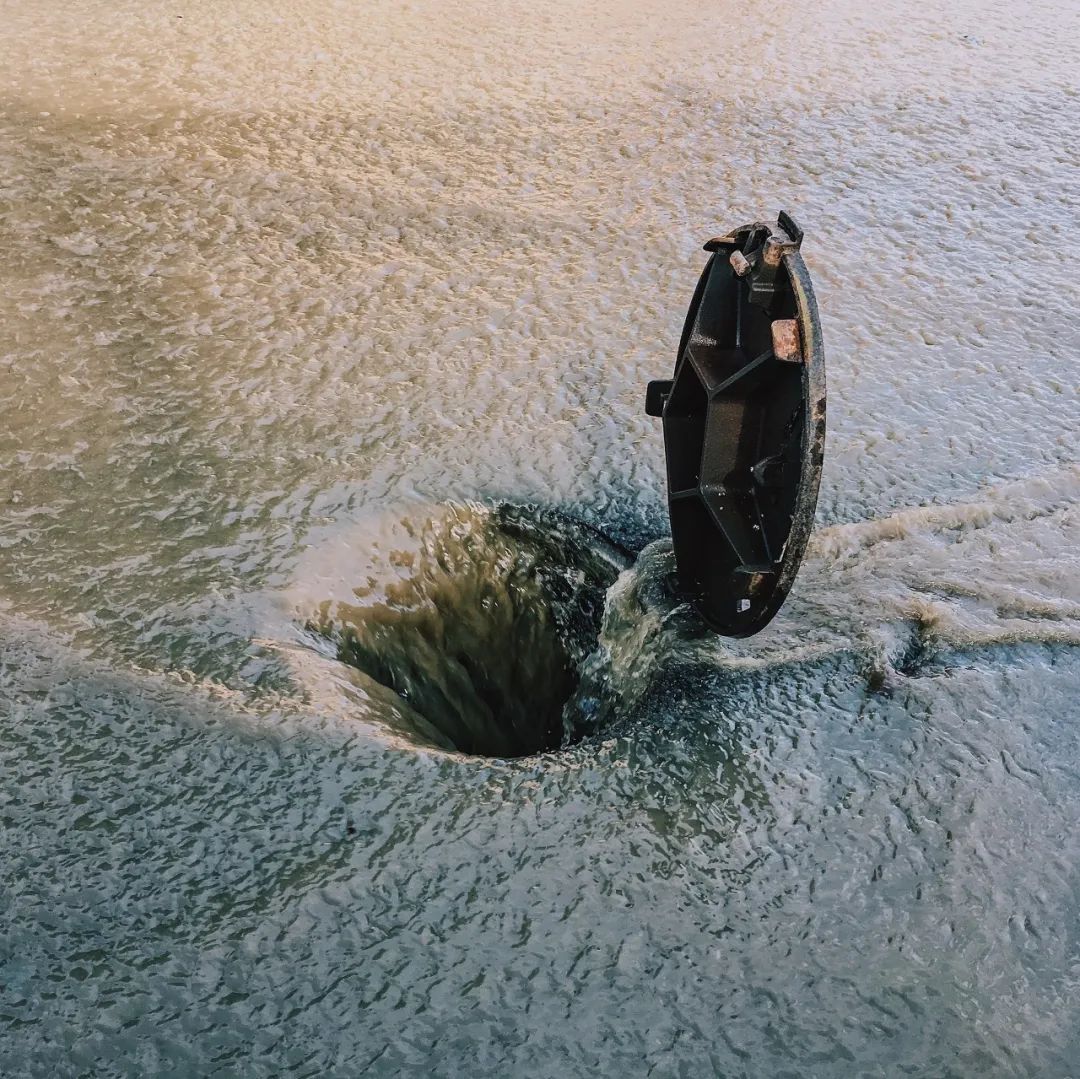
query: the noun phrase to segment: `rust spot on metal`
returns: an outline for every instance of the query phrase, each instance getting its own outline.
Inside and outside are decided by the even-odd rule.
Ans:
[[[771,325],[773,353],[776,359],[784,362],[803,363],[803,357],[798,322],[794,319],[774,320]]]
[[[741,251],[737,250],[731,253],[729,261],[737,276],[742,277],[746,275],[751,269],[751,265],[745,256]]]
[[[784,241],[774,235],[769,238],[765,243],[762,250],[762,259],[765,265],[772,267],[778,267],[785,250],[792,246],[790,243]]]
[[[748,587],[748,592],[753,595],[761,593],[768,584],[771,583],[773,575],[769,573],[759,572],[755,572],[750,575]]]

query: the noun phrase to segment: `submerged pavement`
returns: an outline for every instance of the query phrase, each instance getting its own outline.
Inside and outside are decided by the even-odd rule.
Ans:
[[[140,4],[0,4],[5,50],[0,92],[0,721],[4,949],[0,955],[0,1070],[6,1075],[846,1075],[1067,1076],[1077,1055],[1080,768],[1080,460],[1077,453],[1080,293],[1068,266],[1077,213],[1078,13],[1045,3],[833,3],[785,11],[745,4]],[[817,530],[788,606],[762,636],[734,643],[704,635],[669,599],[661,434],[644,413],[644,383],[667,376],[709,235],[783,207],[798,216],[823,318],[829,378],[829,430]],[[503,762],[455,754],[410,714],[398,659],[419,653],[396,625],[427,634],[425,656],[457,656],[423,691],[490,703],[517,686],[522,717],[565,664],[549,633],[611,543],[627,549],[588,657],[570,656],[579,717],[598,732],[557,753]],[[519,548],[492,537],[486,515],[503,502],[567,514],[607,537],[567,558],[538,605],[486,636],[460,635],[520,572]],[[312,624],[341,602],[380,649],[378,671],[349,664]]]

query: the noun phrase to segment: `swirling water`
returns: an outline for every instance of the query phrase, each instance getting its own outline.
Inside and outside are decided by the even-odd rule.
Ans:
[[[47,3],[5,6],[0,140],[0,866],[0,1072],[5,1075],[1071,1075],[1080,1052],[1080,471],[1077,452],[1080,297],[1067,260],[1077,215],[1077,12],[1046,3],[829,3],[783,13],[752,4],[261,4]],[[714,639],[669,597],[660,433],[643,414],[643,384],[666,373],[708,235],[784,206],[801,218],[826,327],[831,422],[818,526],[791,600],[764,635],[736,643]]]

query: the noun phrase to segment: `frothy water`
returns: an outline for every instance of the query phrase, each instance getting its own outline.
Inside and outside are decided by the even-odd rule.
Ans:
[[[1080,1057],[1080,488],[1077,453],[1080,304],[1067,265],[1075,211],[1078,10],[1048,1],[789,5],[780,21],[753,4],[330,4],[40,3],[7,5],[0,82],[0,484],[0,1074],[8,1077],[189,1075],[462,1076],[808,1075],[1071,1076]],[[661,436],[642,408],[645,382],[667,376],[707,236],[786,206],[801,220],[829,353],[830,421],[817,528],[789,602],[764,633],[744,642],[715,638],[671,595]]]

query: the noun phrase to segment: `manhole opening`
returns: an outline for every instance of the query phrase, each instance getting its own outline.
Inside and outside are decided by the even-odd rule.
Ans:
[[[589,527],[552,512],[504,506],[491,510],[453,508],[428,528],[413,552],[395,555],[406,569],[391,586],[358,595],[357,604],[326,604],[311,627],[335,643],[338,658],[398,695],[419,739],[470,755],[504,758],[522,757],[565,748],[593,731],[598,710],[596,698],[578,693],[586,663],[597,647],[607,590],[630,559]]]

